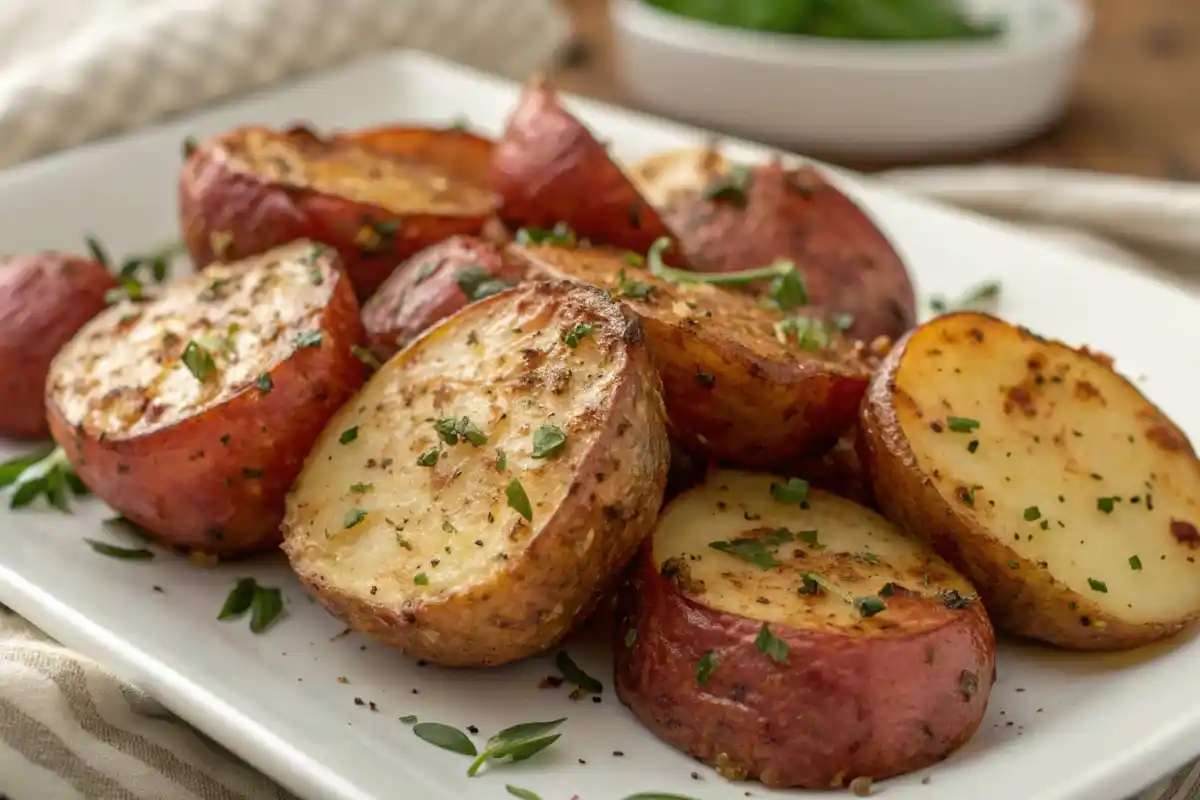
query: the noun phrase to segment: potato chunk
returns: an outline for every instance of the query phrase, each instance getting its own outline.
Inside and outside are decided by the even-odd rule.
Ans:
[[[1200,465],[1185,435],[1102,357],[1054,342],[980,313],[960,313],[938,318],[913,332],[891,355],[873,381],[863,413],[865,462],[881,508],[973,577],[998,627],[1069,648],[1116,649],[1138,645],[1169,635],[1200,614]]]
[[[494,665],[528,656],[554,644],[588,613],[651,528],[662,501],[669,458],[660,383],[645,348],[640,323],[594,289],[566,282],[534,282],[488,298],[449,318],[390,360],[333,420],[318,441],[288,502],[284,547],[298,575],[332,611],[356,629],[418,657],[453,667]]]

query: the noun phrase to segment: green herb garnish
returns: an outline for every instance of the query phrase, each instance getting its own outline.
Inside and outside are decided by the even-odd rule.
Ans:
[[[515,510],[528,521],[532,522],[532,507],[529,499],[522,485],[518,479],[514,477],[510,481],[506,488],[507,505]]]
[[[340,434],[339,439],[340,444],[345,445],[357,439],[358,435],[358,425],[346,429]]]
[[[716,541],[708,543],[710,548],[727,553],[748,562],[764,570],[779,566],[782,562],[776,559],[773,553],[765,547],[762,541],[754,538],[741,538],[730,541]]]
[[[506,784],[506,790],[510,795],[526,800],[543,800],[540,796],[533,791],[509,784]]]
[[[444,724],[431,722],[417,723],[413,728],[413,733],[419,738],[440,748],[464,755],[476,756],[478,751],[467,735],[458,729]]]
[[[557,654],[555,663],[566,681],[573,684],[586,691],[595,694],[600,694],[603,690],[601,682],[588,674],[574,662],[565,649]]]
[[[283,612],[283,603],[280,589],[260,586],[256,586],[250,608],[251,616],[249,626],[252,633],[260,633],[266,630]]]
[[[1038,520],[1041,516],[1040,509],[1036,506],[1030,506],[1025,509],[1023,513],[1023,517],[1025,521],[1033,521]]]
[[[625,297],[640,300],[648,298],[655,288],[650,284],[628,278],[623,267],[618,274],[618,282],[614,296],[619,297]]]
[[[772,634],[767,624],[764,622],[755,640],[755,644],[758,650],[767,655],[778,663],[787,664],[789,648],[787,643]]]
[[[1102,497],[1097,499],[1097,508],[1102,512],[1111,514],[1114,510],[1116,497]]]
[[[472,266],[460,269],[455,276],[455,282],[471,302],[478,301],[499,293],[515,285],[495,277],[481,267]]]
[[[264,393],[270,393],[273,389],[273,381],[271,377],[268,373],[262,373],[256,381],[256,387]]]
[[[424,467],[431,467],[436,465],[441,455],[441,450],[436,447],[423,452],[418,456],[417,465]]]
[[[1099,593],[1107,593],[1108,589],[1106,583],[1089,577],[1087,580],[1091,589]]]
[[[800,478],[793,477],[782,483],[772,483],[770,490],[772,498],[779,502],[802,504],[806,503],[808,497],[809,487],[808,482]]]
[[[10,508],[17,509],[28,506],[40,497],[44,497],[52,507],[64,513],[71,513],[70,496],[82,497],[90,493],[67,459],[65,451],[59,446],[51,450],[18,457],[0,465],[0,487],[13,486],[9,504]]]
[[[372,483],[356,483],[349,486],[352,493],[361,494],[373,491],[374,487]]]
[[[577,323],[564,335],[563,340],[566,345],[571,348],[577,348],[581,340],[591,334],[595,328],[592,325],[583,323]]]
[[[931,311],[937,315],[945,314],[954,311],[963,311],[970,310],[988,312],[995,311],[1002,288],[1000,283],[995,281],[989,281],[977,285],[971,288],[961,297],[954,301],[949,301],[945,297],[938,295],[931,297],[929,303]]]
[[[206,349],[195,341],[191,339],[186,346],[182,354],[181,360],[186,367],[197,380],[203,383],[217,370],[212,354]]]
[[[878,596],[871,595],[871,596],[854,597],[853,604],[863,618],[868,618],[885,611],[887,607],[885,602]]]
[[[426,573],[422,572],[414,575],[413,580],[414,584],[423,586],[428,585],[429,582]]]
[[[114,545],[86,537],[84,540],[96,553],[115,558],[129,560],[148,560],[154,558],[154,553],[146,548],[130,548]]]
[[[663,253],[671,247],[670,239],[662,237],[654,242],[647,254],[647,262],[651,275],[674,284],[703,283],[712,285],[743,286],[761,280],[771,280],[769,293],[774,305],[784,311],[807,305],[810,299],[803,276],[792,261],[781,260],[764,267],[725,273],[703,273],[669,267],[663,262]],[[625,278],[622,270],[621,279]]]
[[[570,227],[560,221],[551,230],[529,227],[519,229],[514,237],[517,244],[521,245],[538,244],[546,244],[563,247],[574,247],[577,243],[577,237]]]
[[[257,584],[255,578],[245,578],[238,581],[230,591],[217,616],[217,620],[226,620],[239,617],[250,609]]]
[[[1129,565],[1132,570],[1138,571],[1142,571],[1142,563],[1138,555],[1132,555],[1128,560]]]
[[[548,424],[544,424],[534,431],[532,438],[532,457],[536,459],[548,458],[561,452],[565,446],[566,434],[556,426]]]
[[[299,333],[295,338],[295,345],[299,348],[313,348],[320,347],[322,343],[322,332],[319,330],[311,330]]]
[[[344,529],[350,529],[361,523],[367,515],[366,511],[360,508],[354,508],[347,511],[344,515],[343,521],[344,525]]]
[[[980,427],[980,421],[968,418],[953,416],[947,418],[947,426],[950,431],[958,433],[969,433]]]
[[[698,685],[703,686],[707,683],[717,666],[717,659],[713,651],[709,650],[700,659],[697,664],[696,673],[696,680]]]
[[[507,463],[507,457],[505,451],[501,448],[496,448],[496,458],[495,467],[497,472],[502,472],[506,469]]]
[[[554,732],[566,718],[550,721],[519,724],[503,730],[491,737],[485,745],[485,749],[471,765],[466,774],[473,777],[488,760],[501,760],[509,757],[513,762],[526,760],[552,744],[562,735]]]

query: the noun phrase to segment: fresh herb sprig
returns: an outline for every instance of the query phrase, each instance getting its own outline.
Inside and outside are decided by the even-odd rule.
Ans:
[[[277,588],[259,585],[254,578],[245,578],[239,580],[230,591],[218,614],[218,619],[223,621],[239,618],[249,611],[251,616],[249,626],[251,631],[256,634],[264,632],[278,619],[284,614],[284,609],[281,591]]]
[[[514,762],[526,760],[555,742],[562,734],[554,732],[567,718],[560,718],[552,721],[524,723],[509,727],[497,733],[488,740],[483,751],[470,766],[466,773],[473,778],[488,760],[500,761],[507,758]]]
[[[45,450],[13,459],[0,465],[0,488],[11,487],[10,508],[16,509],[28,506],[40,497],[44,497],[50,506],[64,513],[71,513],[70,496],[82,497],[91,493],[75,472],[61,446],[48,451]]]
[[[663,260],[663,255],[672,245],[670,238],[662,237],[653,243],[647,254],[647,264],[651,274],[662,280],[678,284],[696,283],[722,286],[745,286],[758,280],[770,280],[769,296],[774,306],[785,311],[808,305],[810,298],[804,278],[793,261],[781,260],[764,267],[724,273],[701,273],[667,266]]]
[[[997,309],[1003,286],[997,281],[986,281],[972,287],[956,300],[949,300],[941,295],[934,295],[929,298],[929,305],[931,312],[935,315],[941,315],[957,311],[978,311],[990,313],[994,313]]]

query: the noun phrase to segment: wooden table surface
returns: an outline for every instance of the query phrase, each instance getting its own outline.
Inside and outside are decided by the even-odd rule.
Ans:
[[[1200,0],[1091,0],[1096,22],[1078,74],[1075,92],[1067,114],[1054,128],[1031,141],[985,157],[989,160],[1095,170],[1178,180],[1200,181]],[[631,106],[614,80],[607,0],[561,0],[569,7],[576,26],[576,40],[555,82],[565,90]],[[856,164],[848,166],[874,168],[893,164]]]

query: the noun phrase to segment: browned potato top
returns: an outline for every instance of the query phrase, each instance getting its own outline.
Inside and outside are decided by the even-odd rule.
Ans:
[[[512,564],[548,530],[556,534],[573,521],[556,513],[583,486],[575,474],[599,457],[596,449],[620,446],[607,439],[616,396],[627,393],[634,365],[628,344],[641,342],[641,326],[593,289],[565,283],[530,283],[480,302],[432,330],[386,364],[332,422],[313,450],[329,458],[310,463],[294,489],[286,522],[289,554],[298,569],[319,571],[343,590],[370,594],[373,602],[386,603],[414,597],[433,598],[481,581]],[[561,447],[550,455],[537,449],[547,425],[565,437]],[[527,499],[531,520],[515,506],[513,481]],[[579,529],[579,547],[589,547],[592,534]],[[457,424],[460,432],[448,434],[439,427]],[[617,426],[622,435],[631,421]]]
[[[786,479],[767,475],[725,470],[711,473],[703,485],[685,492],[665,509],[655,534],[653,555],[663,574],[674,577],[681,591],[700,604],[735,616],[807,630],[864,635],[911,635],[943,625],[954,618],[957,608],[974,601],[974,587],[948,564],[873,511],[818,489],[806,489],[804,503],[789,498]]]
[[[784,382],[804,379],[807,364],[828,371],[830,360],[844,359],[844,374],[861,374],[869,355],[839,335],[833,335],[829,347],[808,349],[800,345],[797,334],[789,332],[786,313],[765,307],[749,294],[701,283],[674,283],[655,277],[647,268],[632,265],[623,252],[600,249],[572,249],[549,245],[513,246],[509,251],[529,261],[535,272],[586,282],[610,291],[614,298],[626,303],[644,317],[660,325],[684,331],[692,338],[710,342],[719,350],[736,349],[742,358],[752,360],[773,381]]]
[[[303,346],[320,346],[320,320],[338,281],[344,280],[333,251],[308,242],[297,242],[236,264],[219,264],[170,284],[159,299],[146,303],[122,302],[107,309],[87,324],[53,361],[47,390],[48,397],[70,426],[82,426],[89,434],[110,437],[136,437],[169,426],[214,407],[253,386],[258,379]]]
[[[1176,619],[1200,608],[1200,468],[1186,436],[1130,383],[1113,372],[1107,359],[1054,342],[980,313],[961,313],[940,318],[916,330],[906,343],[893,379],[895,419],[918,464],[951,509],[1011,553],[1010,575],[1021,569],[1049,575],[1106,614],[1133,625]]]
[[[356,202],[378,206],[396,214],[425,213],[443,216],[486,216],[493,207],[490,189],[480,181],[470,180],[441,165],[419,157],[420,153],[402,155],[370,146],[372,132],[326,138],[322,138],[304,129],[294,129],[283,134],[264,128],[251,127],[234,131],[204,146],[213,147],[212,156],[234,172],[255,176],[267,182],[345,198]],[[437,136],[454,135],[447,132],[437,132]]]

